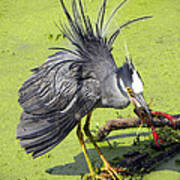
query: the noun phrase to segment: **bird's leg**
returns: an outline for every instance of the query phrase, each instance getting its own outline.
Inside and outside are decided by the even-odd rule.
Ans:
[[[81,128],[81,122],[79,122],[77,129],[77,134],[80,144],[82,148],[82,150],[84,154],[88,167],[92,178],[92,180],[94,176],[95,178],[95,172],[92,165],[91,161],[88,155],[87,149],[84,142],[83,134]]]
[[[114,180],[117,180],[121,178],[119,176],[115,169],[111,167],[111,166],[104,156],[100,149],[97,145],[93,138],[93,137],[89,129],[90,124],[90,120],[92,113],[93,112],[89,112],[87,116],[86,121],[84,127],[84,131],[89,140],[94,146],[96,150],[99,155],[105,166],[104,170],[108,172]]]

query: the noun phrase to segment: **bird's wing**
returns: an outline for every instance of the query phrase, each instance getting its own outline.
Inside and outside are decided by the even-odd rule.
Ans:
[[[79,60],[75,61],[73,60],[78,57],[69,53],[64,52],[60,52],[55,55],[50,57],[44,64],[37,68],[33,69],[34,73],[23,85],[19,91],[19,102],[24,110],[24,111],[28,113],[35,114],[50,113],[57,110],[62,111],[66,109],[74,98],[74,96],[79,87],[77,78],[80,78],[81,74],[80,69],[82,64]]]
[[[27,153],[33,153],[33,157],[39,156],[49,151],[64,139],[80,120],[85,115],[90,111],[91,111],[97,102],[99,97],[99,83],[94,79],[89,76],[87,77],[83,77],[82,66],[85,62],[78,58],[75,54],[68,52],[62,51],[50,57],[49,60],[39,67],[34,69],[34,73],[23,85],[19,92],[19,102],[24,110],[22,114],[20,122],[17,129],[17,138],[19,138],[21,146],[25,148]]]

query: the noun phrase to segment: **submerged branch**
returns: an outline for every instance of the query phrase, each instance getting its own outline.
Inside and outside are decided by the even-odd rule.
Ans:
[[[144,152],[135,151],[133,152],[124,154],[124,159],[118,162],[118,159],[114,160],[117,162],[112,165],[114,165],[119,168],[119,167],[123,167],[128,169],[130,171],[127,171],[126,175],[130,175],[132,176],[136,174],[142,175],[151,171],[159,164],[163,161],[170,158],[174,156],[180,152],[180,143],[176,143],[174,144],[170,144],[172,145],[163,148],[163,149],[156,151],[157,152],[153,154],[151,151],[151,153],[146,151]]]

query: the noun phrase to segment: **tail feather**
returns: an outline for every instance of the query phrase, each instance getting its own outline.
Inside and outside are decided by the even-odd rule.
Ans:
[[[50,137],[48,140],[40,142],[40,143],[33,146],[27,147],[26,150],[27,153],[32,153],[33,151],[33,157],[36,156],[36,158],[38,153],[39,155],[39,152],[42,156],[42,151],[44,151],[44,153],[48,151],[50,150],[48,149],[51,149],[61,142],[67,135],[68,132],[69,134],[69,129],[70,130],[74,127],[74,123],[73,125],[72,123],[68,129],[68,131],[64,132],[60,132],[60,131],[54,133],[54,136]]]
[[[35,158],[49,151],[62,141],[69,133],[75,126],[78,122],[73,119],[74,118],[67,115],[63,117],[59,117],[59,121],[48,122],[48,118],[51,116],[47,116],[47,118],[39,116],[39,118],[37,121],[37,115],[30,115],[25,112],[23,112],[21,118],[21,120],[18,126],[17,131],[17,138],[20,139],[20,145],[25,149],[27,153],[32,153],[32,156]],[[33,117],[36,116],[36,117],[34,121]]]
[[[30,139],[41,136],[54,129],[55,129],[56,125],[55,123],[50,123],[46,120],[42,119],[40,116],[31,115],[24,112],[23,112],[21,116],[21,120],[18,126],[17,131],[17,138],[22,138],[23,136],[23,139]],[[38,118],[39,117],[39,120]]]
[[[49,141],[54,140],[56,136],[61,137],[64,135],[62,134],[66,134],[66,130],[68,131],[70,127],[70,126],[74,125],[74,121],[70,123],[68,122],[70,121],[64,121],[63,123],[59,124],[60,125],[53,127],[55,128],[50,131],[46,131],[45,134],[41,134],[39,137],[39,133],[38,133],[33,134],[33,137],[31,132],[31,138],[28,138],[26,139],[27,136],[23,136],[24,138],[24,140],[20,142],[21,146],[25,147],[26,149],[33,148],[35,146],[39,146]]]
[[[36,158],[48,152],[54,148],[54,147],[60,143],[61,142],[57,142],[57,143],[50,146],[43,150],[38,151],[34,152],[33,152],[32,156],[34,157],[32,158]]]
[[[77,123],[74,121],[73,120],[69,127],[65,129],[65,130],[62,134],[58,136],[60,138],[58,139],[54,142],[50,144],[45,148],[42,148],[38,150],[36,149],[33,153],[33,157],[35,158],[44,154],[45,153],[46,153],[52,149],[64,139],[75,126]]]
[[[54,136],[54,132],[52,131],[49,132],[45,134],[34,138],[29,139],[25,139],[24,137],[23,141],[20,141],[20,145],[25,148],[29,148],[30,146],[34,146],[39,144],[44,141],[45,141],[53,136]]]

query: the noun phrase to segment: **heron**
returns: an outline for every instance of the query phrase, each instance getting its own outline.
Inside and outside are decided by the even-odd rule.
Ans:
[[[89,128],[92,111],[98,108],[106,108],[125,109],[132,101],[135,106],[144,108],[145,112],[151,117],[148,106],[143,96],[143,90],[144,84],[140,74],[135,67],[130,57],[126,57],[122,66],[118,67],[115,62],[112,52],[114,42],[120,33],[121,29],[134,22],[152,17],[146,16],[128,21],[119,27],[107,39],[106,31],[112,19],[117,12],[127,0],[122,1],[112,12],[108,20],[105,23],[106,0],[103,0],[102,4],[97,16],[97,21],[93,24],[89,16],[85,13],[83,4],[81,0],[72,0],[72,14],[67,9],[63,0],[59,0],[67,20],[68,24],[60,24],[59,28],[62,33],[71,43],[75,47],[72,49],[55,47],[50,49],[58,50],[56,53],[48,57],[47,61],[38,67],[32,70],[32,75],[23,84],[19,91],[19,102],[23,110],[17,129],[17,138],[20,139],[20,145],[24,148],[27,153],[31,153],[34,159],[48,152],[56,146],[77,126],[77,135],[89,169],[91,177],[98,180],[98,175],[96,174],[91,162],[84,140],[84,135],[85,134],[93,144],[104,164],[105,169],[110,176],[114,179],[119,179],[116,169],[111,166],[94,140]],[[81,124],[81,120],[85,115],[86,117],[83,134]]]

